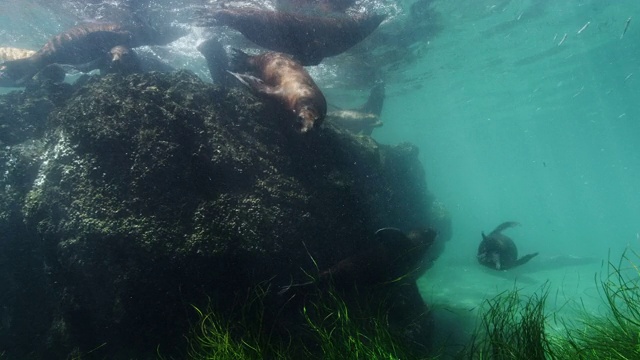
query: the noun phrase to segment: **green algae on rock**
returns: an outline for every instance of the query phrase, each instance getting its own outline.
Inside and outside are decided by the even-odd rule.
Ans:
[[[382,227],[395,227],[406,230],[434,225],[431,219],[433,197],[429,194],[416,148],[412,145],[384,146],[366,137],[353,136],[328,126],[301,136],[287,127],[283,112],[237,89],[226,90],[204,83],[190,72],[182,71],[170,74],[154,73],[94,78],[74,88],[67,100],[51,102],[45,131],[25,134],[45,144],[22,197],[17,197],[19,220],[37,242],[39,262],[46,264],[41,277],[47,280],[41,291],[47,294],[51,311],[45,333],[48,339],[33,347],[44,354],[62,354],[75,346],[85,352],[106,341],[100,351],[114,356],[139,355],[142,348],[153,353],[160,342],[165,348],[182,344],[182,335],[188,326],[188,304],[201,304],[210,299],[221,308],[230,308],[247,289],[270,280],[275,289],[316,270],[316,263],[323,270],[371,244],[373,232]],[[272,295],[272,304],[281,302],[276,295]]]

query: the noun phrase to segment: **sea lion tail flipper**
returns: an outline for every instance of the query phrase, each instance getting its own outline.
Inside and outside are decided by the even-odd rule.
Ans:
[[[509,228],[521,225],[520,224],[520,223],[513,221],[509,221],[505,222],[496,227],[490,234],[491,235],[492,234],[499,233],[508,228]]]
[[[274,94],[275,90],[271,87],[266,84],[260,79],[254,76],[245,74],[241,74],[230,71],[227,71],[245,85],[256,92],[264,94]]]
[[[63,82],[66,76],[66,71],[61,65],[57,64],[50,64],[45,67],[37,73],[37,74],[33,76],[33,80],[40,82],[49,80],[55,83],[59,83]]]
[[[385,86],[383,82],[378,82],[372,89],[369,96],[367,102],[360,108],[360,112],[373,114],[379,116],[381,113],[384,102],[385,96]]]
[[[522,265],[526,263],[533,258],[538,255],[537,251],[536,253],[529,254],[522,257],[515,262],[514,266],[518,266]]]
[[[249,72],[256,70],[254,66],[251,61],[252,56],[236,48],[231,48],[230,60],[228,62],[230,66],[230,70],[236,72],[240,73]]]
[[[212,38],[204,41],[197,46],[197,50],[205,57],[209,70],[213,82],[225,86],[228,78],[227,71],[229,68],[229,58],[221,42],[216,38]]]

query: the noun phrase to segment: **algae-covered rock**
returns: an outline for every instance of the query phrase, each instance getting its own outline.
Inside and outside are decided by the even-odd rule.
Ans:
[[[49,310],[44,318],[47,339],[36,349],[44,354],[63,354],[75,345],[81,354],[96,348],[122,356],[147,348],[152,354],[158,344],[166,347],[182,343],[191,305],[210,299],[223,307],[236,304],[238,295],[259,284],[285,285],[321,268],[327,268],[369,244],[376,229],[393,226],[404,230],[434,226],[430,219],[433,200],[428,191],[414,145],[382,146],[367,137],[348,135],[328,126],[301,136],[290,129],[285,113],[238,90],[224,90],[204,83],[191,73],[182,71],[172,74],[148,73],[125,77],[114,75],[90,80],[63,102],[59,99],[39,108],[35,122],[47,124],[44,138],[41,131],[22,131],[3,141],[26,144],[26,138],[45,144],[33,158],[20,160],[26,176],[5,183],[23,183],[22,195],[7,200],[2,206],[14,206],[10,223],[23,223],[40,265],[36,271]],[[2,152],[4,162],[10,155]]]

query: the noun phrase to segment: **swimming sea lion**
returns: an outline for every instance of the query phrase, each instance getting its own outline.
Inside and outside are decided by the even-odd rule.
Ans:
[[[26,58],[6,62],[1,65],[5,67],[5,75],[19,83],[31,77],[46,66],[56,63],[61,64],[77,65],[92,62],[108,53],[114,47],[120,45],[131,47],[147,45],[163,45],[175,40],[184,34],[184,30],[158,31],[147,26],[139,25],[124,25],[112,23],[87,23],[72,28],[52,38],[39,50],[34,54]]]
[[[358,109],[350,110],[340,110],[332,111],[327,114],[327,120],[335,124],[339,127],[357,134],[361,133],[370,136],[374,128],[381,127],[383,124],[380,117],[385,96],[384,83],[378,83],[371,91],[368,100],[363,106]]]
[[[305,133],[315,126],[319,126],[325,117],[327,109],[325,97],[306,70],[288,55],[276,52],[267,52],[260,55],[251,56],[239,50],[235,50],[235,55],[232,61],[234,69],[251,72],[252,75],[229,72],[259,95],[275,100],[283,104],[285,108],[295,116],[294,128],[300,133]]]
[[[280,11],[293,11],[302,12],[299,10],[315,12],[343,12],[348,8],[354,5],[356,1],[354,0],[276,0],[276,8]]]
[[[316,65],[320,63],[323,58],[337,55],[349,49],[372,33],[385,18],[385,15],[371,14],[361,14],[353,16],[329,17],[319,17],[259,9],[239,8],[222,9],[210,10],[201,14],[198,22],[198,26],[226,25],[240,32],[251,41],[270,50],[290,54],[304,66]]]
[[[516,222],[505,222],[499,226],[488,235],[482,234],[483,239],[478,250],[477,258],[481,265],[497,270],[506,270],[526,263],[534,257],[538,255],[538,252],[529,254],[519,259],[514,241],[500,232],[506,229],[520,224]]]

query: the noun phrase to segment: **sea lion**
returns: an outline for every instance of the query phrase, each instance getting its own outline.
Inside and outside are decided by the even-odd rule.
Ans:
[[[88,23],[77,26],[51,38],[43,47],[34,54],[26,58],[9,61],[3,63],[5,74],[19,84],[30,78],[43,68],[54,63],[74,65],[84,64],[94,61],[110,51],[114,47],[120,45],[131,47],[147,45],[164,45],[184,35],[184,30],[159,31],[153,28],[142,25],[126,25],[111,23]]]
[[[228,71],[229,69],[229,58],[223,46],[218,39],[214,38],[206,40],[197,46],[197,49],[205,58],[213,83],[218,85],[225,86],[228,84],[230,75]]]
[[[385,89],[383,83],[378,83],[371,91],[366,103],[358,109],[348,110],[340,110],[332,111],[327,113],[327,120],[344,129],[356,134],[362,134],[370,136],[374,128],[383,126],[380,116],[385,96]]]
[[[343,12],[348,8],[354,5],[356,1],[354,0],[276,0],[276,8],[280,11],[288,11],[301,12],[301,10],[305,12]]]
[[[295,117],[294,128],[300,133],[306,133],[315,126],[319,126],[326,116],[327,106],[325,97],[306,70],[296,61],[286,54],[275,52],[267,52],[260,55],[251,56],[239,50],[234,49],[235,53],[232,62],[233,68],[242,71],[250,71],[252,75],[229,72],[259,95],[278,101]]]
[[[436,239],[437,233],[434,229],[414,230],[407,234],[396,228],[383,228],[376,231],[371,246],[354,254],[340,261],[319,273],[316,279],[307,282],[286,286],[280,291],[281,295],[292,288],[303,287],[315,284],[319,286],[331,286],[338,290],[347,291],[358,288],[363,289],[384,285],[401,284],[415,285],[415,280],[419,278],[429,266],[425,261],[426,252]]]
[[[197,25],[202,26],[225,25],[237,30],[254,43],[270,50],[290,54],[304,66],[317,65],[326,57],[334,56],[344,52],[365,38],[376,29],[386,16],[377,14],[360,14],[352,16],[330,17],[320,17],[267,10],[243,8],[228,8],[204,11],[200,14]]]
[[[74,66],[75,69],[86,73],[96,69],[99,70],[101,75],[104,75],[114,73],[125,75],[142,72],[142,66],[141,61],[136,52],[131,48],[121,45],[119,45],[112,48],[94,60],[87,63]]]
[[[341,261],[319,274],[319,282],[331,281],[337,288],[353,288],[353,286],[368,287],[397,282],[412,283],[426,271],[423,260],[426,251],[433,243],[437,235],[436,231],[432,229],[412,231],[406,235],[397,228],[382,228],[375,232],[375,241],[371,247]]]
[[[522,258],[518,259],[517,249],[515,244],[512,239],[500,233],[505,229],[520,225],[516,222],[505,222],[500,225],[488,235],[482,234],[483,239],[478,249],[477,259],[481,265],[497,270],[506,270],[526,263],[538,254],[537,252],[523,256]]]

